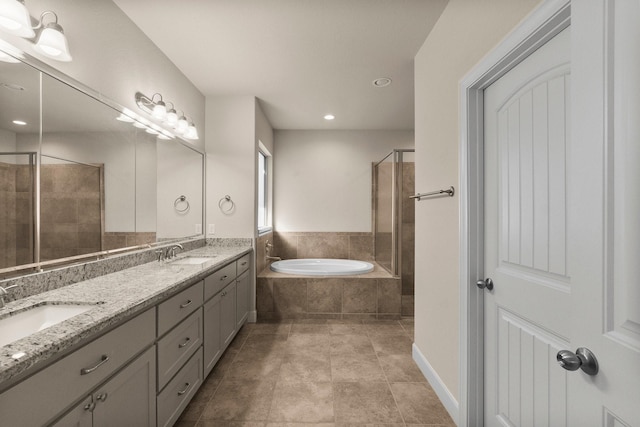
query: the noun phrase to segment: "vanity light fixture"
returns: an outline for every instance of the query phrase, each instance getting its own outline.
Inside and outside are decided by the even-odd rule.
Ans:
[[[66,62],[70,62],[72,59],[69,50],[68,42],[62,27],[58,23],[58,17],[53,11],[46,11],[41,14],[39,24],[34,28],[37,29],[42,28],[37,38],[34,48],[36,51],[46,56],[59,61]],[[54,15],[55,21],[44,24],[44,17],[47,15]]]
[[[6,32],[25,38],[32,38],[36,36],[31,25],[31,18],[23,0],[0,0],[0,27]]]
[[[0,29],[23,38],[30,39],[36,39],[33,43],[34,50],[43,55],[59,61],[68,62],[72,60],[69,49],[68,42],[62,27],[58,23],[58,17],[56,13],[52,11],[46,11],[42,13],[36,26],[32,28],[31,21],[32,19],[24,3],[24,0],[0,0]],[[54,19],[53,22],[44,23],[44,18],[48,15],[52,15]]]
[[[181,135],[186,139],[194,140],[198,139],[198,133],[194,123],[188,121],[183,112],[179,116],[172,102],[165,103],[161,94],[157,93],[149,97],[137,91],[135,97],[136,103],[141,110],[150,115],[155,119],[160,121],[174,130],[177,134]],[[172,139],[173,135],[168,135],[163,132],[163,135]],[[167,103],[171,105],[169,109]]]

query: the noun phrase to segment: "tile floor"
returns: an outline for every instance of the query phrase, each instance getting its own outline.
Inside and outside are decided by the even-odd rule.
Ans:
[[[416,426],[454,426],[453,422],[413,361],[411,355],[413,328],[412,318],[396,321],[369,321],[351,322],[328,320],[300,320],[251,324],[244,326],[176,424],[180,427],[240,426],[257,427],[305,426],[342,427],[361,425]]]

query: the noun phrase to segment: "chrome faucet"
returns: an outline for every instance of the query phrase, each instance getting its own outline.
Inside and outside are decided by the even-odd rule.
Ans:
[[[280,261],[282,257],[272,256],[270,255],[272,248],[273,250],[273,245],[268,239],[265,244],[265,259],[268,261]]]
[[[164,251],[161,249],[155,251],[155,253],[157,257],[157,261],[160,262],[164,260],[173,258],[177,255],[176,254],[177,249],[184,250],[184,247],[180,244],[174,244],[171,246],[167,247]]]
[[[18,286],[17,283],[16,285],[12,285],[5,287],[0,286],[0,308],[2,308],[5,306],[5,302],[4,297],[8,294],[7,291],[7,290]]]

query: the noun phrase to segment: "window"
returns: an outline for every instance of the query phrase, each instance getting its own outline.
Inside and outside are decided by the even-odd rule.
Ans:
[[[259,141],[258,160],[258,205],[257,220],[258,232],[259,234],[271,231],[271,195],[270,186],[271,181],[270,177],[271,173],[271,156],[262,143]]]

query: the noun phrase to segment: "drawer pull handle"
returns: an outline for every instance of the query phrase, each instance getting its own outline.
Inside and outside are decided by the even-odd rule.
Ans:
[[[105,393],[100,394],[96,396],[96,400],[98,400],[104,402],[105,402],[108,396],[108,393],[105,392]]]
[[[221,281],[223,281],[227,279],[228,277],[228,275],[225,275],[221,277],[220,280]]]
[[[188,336],[183,343],[178,345],[179,348],[183,348],[188,345],[189,341],[190,343],[190,339]]]
[[[182,304],[180,306],[181,310],[183,308],[185,308],[190,305],[191,305],[193,301],[189,299],[190,300],[188,300]]]
[[[89,374],[93,372],[109,360],[109,357],[106,355],[102,355],[101,360],[98,364],[91,368],[84,368],[80,370],[81,375],[84,375]]]
[[[222,298],[223,297],[226,296],[227,292],[225,291],[221,293]]]
[[[84,410],[86,410],[92,412],[94,411],[96,404],[94,401],[91,401],[91,402],[87,404],[84,406]]]
[[[184,389],[177,392],[178,396],[181,396],[185,394],[189,388],[190,387],[190,383],[186,382],[188,383],[185,383],[185,387]]]
[[[243,262],[242,261],[241,266],[243,266],[247,265],[247,261]]]

